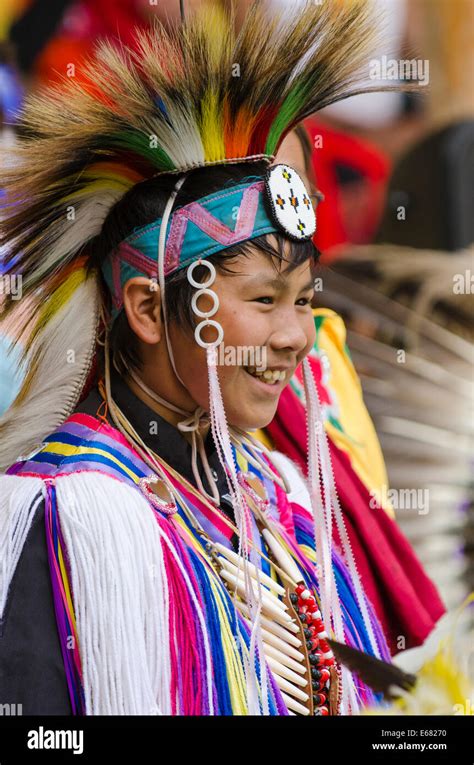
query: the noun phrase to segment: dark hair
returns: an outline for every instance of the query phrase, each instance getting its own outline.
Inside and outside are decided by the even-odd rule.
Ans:
[[[120,242],[132,233],[134,229],[152,222],[162,216],[166,204],[179,176],[174,174],[160,176],[137,184],[113,207],[106,219],[100,234],[90,245],[88,269],[97,268],[100,272],[100,266]],[[267,167],[266,163],[241,163],[233,165],[219,165],[197,169],[189,173],[175,200],[174,210],[224,187],[235,185],[252,176],[262,177]],[[283,234],[275,233],[278,250],[272,247],[264,235],[222,250],[206,259],[214,264],[219,272],[231,272],[225,262],[235,257],[250,254],[249,244],[256,246],[273,260],[288,262],[289,272],[309,259],[313,269],[316,265],[319,254],[311,240],[302,242],[291,241],[289,254],[285,257],[284,250],[287,239]],[[194,317],[191,307],[191,300],[194,290],[187,280],[185,267],[171,274],[166,280],[167,313],[171,319],[186,330],[194,327]],[[142,366],[135,335],[129,325],[125,311],[123,309],[115,320],[110,333],[110,341],[112,356],[121,371],[125,372],[124,365],[139,370]],[[204,267],[195,269],[194,276],[198,281],[206,277],[208,271]],[[106,300],[111,299],[104,282]]]

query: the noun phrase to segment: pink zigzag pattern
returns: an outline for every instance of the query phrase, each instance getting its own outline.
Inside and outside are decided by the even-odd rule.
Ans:
[[[166,247],[164,270],[166,275],[174,271],[179,265],[182,248],[189,220],[192,222],[211,238],[226,247],[249,238],[252,233],[258,208],[259,196],[264,187],[264,183],[259,181],[246,188],[243,193],[234,231],[230,229],[217,218],[210,213],[198,202],[194,202],[178,210],[173,216]],[[126,242],[122,242],[112,256],[113,303],[118,310],[122,305],[121,273],[120,269],[121,263],[127,263],[150,278],[157,277],[157,262],[149,258]],[[216,199],[235,194],[235,190],[230,190]]]
[[[234,231],[229,228],[205,209],[199,202],[194,202],[177,211],[174,215],[167,244],[165,262],[165,274],[171,273],[178,267],[183,244],[189,220],[197,225],[201,230],[218,243],[229,246],[249,238],[252,232],[258,208],[259,196],[264,187],[264,183],[259,181],[245,189],[242,198],[239,213]],[[225,196],[230,196],[236,192],[230,190]]]
[[[157,264],[152,260],[139,251],[135,249],[125,242],[122,242],[112,256],[113,303],[118,310],[122,305],[121,265],[124,262],[129,264],[136,269],[151,278],[157,276]]]

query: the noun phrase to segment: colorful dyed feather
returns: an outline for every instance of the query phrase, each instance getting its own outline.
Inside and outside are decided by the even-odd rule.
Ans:
[[[110,208],[133,185],[158,173],[185,171],[203,165],[240,161],[257,156],[271,159],[286,134],[306,116],[340,99],[368,89],[359,83],[367,76],[367,63],[373,36],[369,2],[358,0],[352,3],[326,2],[322,4],[309,3],[298,13],[269,16],[258,2],[251,9],[238,36],[235,32],[233,17],[208,4],[182,27],[167,29],[158,24],[139,35],[138,53],[103,41],[81,71],[41,94],[29,96],[21,124],[22,139],[0,176],[0,185],[8,194],[0,240],[9,246],[9,258],[20,255],[18,267],[24,275],[23,289],[29,291],[76,256],[87,241],[98,234]]]

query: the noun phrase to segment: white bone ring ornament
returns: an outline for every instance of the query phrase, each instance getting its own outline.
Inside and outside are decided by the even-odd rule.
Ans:
[[[217,294],[213,290],[206,288],[201,288],[193,295],[191,303],[194,314],[202,318],[209,318],[213,316],[217,311],[219,307],[219,299]],[[213,301],[213,305],[211,309],[207,311],[203,311],[198,308],[197,303],[198,299],[203,295],[207,295]]]
[[[208,288],[212,285],[215,280],[216,274],[216,270],[213,264],[207,260],[199,259],[189,265],[187,272],[187,278],[190,284],[194,287],[198,289],[203,288]],[[198,282],[194,279],[193,274],[195,268],[201,265],[207,267],[210,273],[208,280],[205,282]]]
[[[223,339],[223,335],[224,335],[222,326],[218,322],[211,319],[205,319],[197,325],[194,332],[196,341],[201,347],[206,348],[215,348],[220,345]],[[216,329],[218,334],[216,339],[212,342],[207,342],[202,339],[200,334],[202,329],[207,326],[212,326]]]
[[[216,270],[213,264],[205,260],[200,259],[190,264],[187,270],[187,278],[189,283],[198,289],[192,299],[192,309],[196,316],[205,318],[195,328],[194,333],[196,342],[202,347],[206,349],[211,348],[215,348],[222,343],[224,334],[223,329],[219,322],[208,318],[215,314],[219,306],[219,299],[216,293],[209,288],[214,282],[216,275]],[[211,274],[206,282],[197,282],[193,276],[194,269],[200,265],[206,266]],[[213,299],[213,306],[211,310],[206,312],[201,311],[197,306],[197,301],[200,296],[205,294]],[[202,339],[201,334],[202,330],[208,326],[213,326],[217,331],[217,338],[212,342],[207,342]]]

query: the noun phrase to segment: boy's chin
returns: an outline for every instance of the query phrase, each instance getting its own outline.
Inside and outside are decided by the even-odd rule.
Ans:
[[[265,413],[260,412],[243,417],[241,413],[234,417],[228,416],[229,425],[244,431],[254,431],[262,429],[268,426],[274,418],[276,411],[276,405],[271,412],[265,417]]]

